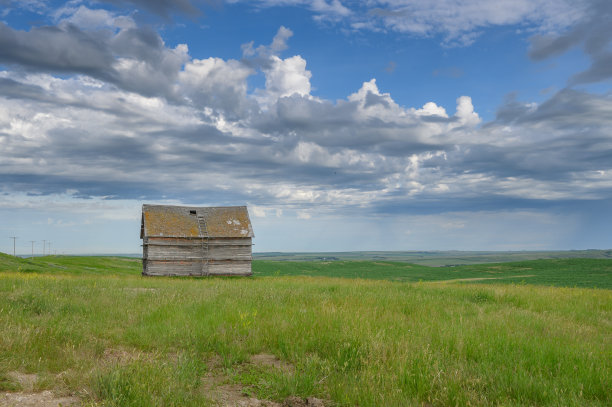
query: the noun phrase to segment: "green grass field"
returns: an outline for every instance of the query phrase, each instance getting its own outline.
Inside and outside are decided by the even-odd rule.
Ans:
[[[338,261],[326,262],[306,261],[302,262],[284,261],[255,261],[253,268],[255,274],[261,276],[295,276],[299,275],[325,277],[335,277],[373,279],[412,282],[424,281],[448,281],[495,284],[504,283],[549,285],[571,287],[602,288],[612,289],[612,260],[594,259],[555,259],[553,260],[539,260],[505,263],[465,265],[453,267],[431,267],[406,263],[379,261]]]
[[[587,259],[533,261],[517,263],[437,268],[385,262],[254,262],[255,277],[193,279],[140,277],[141,265],[137,259],[100,257],[50,257],[27,260],[0,255],[0,393],[26,391],[15,375],[36,374],[30,393],[51,390],[58,396],[74,396],[84,405],[121,406],[177,406],[224,405],[216,395],[236,388],[245,397],[281,402],[291,396],[323,398],[327,406],[438,406],[471,405],[532,406],[606,406],[612,404],[612,261]],[[253,355],[274,355],[273,363],[257,363]]]
[[[571,258],[592,259],[612,259],[612,250],[568,250],[564,251],[505,251],[501,252],[481,251],[368,251],[346,252],[310,252],[306,253],[294,252],[266,252],[254,253],[254,259],[259,260],[290,261],[328,261],[332,260],[353,261],[374,261],[403,262],[428,266],[458,265],[488,263],[517,262],[521,261],[547,259],[567,259]]]

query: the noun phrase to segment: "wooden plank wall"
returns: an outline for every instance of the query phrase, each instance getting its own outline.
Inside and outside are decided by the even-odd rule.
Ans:
[[[203,241],[199,238],[179,238],[145,237],[143,247],[143,275],[185,276],[220,275],[251,275],[252,245],[252,238],[223,239],[213,238]]]
[[[146,268],[143,274],[153,276],[195,276],[218,275],[234,275],[247,276],[252,274],[251,265],[251,261],[229,261],[223,262],[211,261],[208,265],[204,265],[200,262],[182,262],[176,261],[170,262],[146,260]]]

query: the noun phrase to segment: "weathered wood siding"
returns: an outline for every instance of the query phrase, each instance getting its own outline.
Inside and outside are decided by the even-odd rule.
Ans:
[[[184,238],[146,237],[143,243],[143,275],[191,276],[224,275],[251,275],[252,245],[252,238]]]

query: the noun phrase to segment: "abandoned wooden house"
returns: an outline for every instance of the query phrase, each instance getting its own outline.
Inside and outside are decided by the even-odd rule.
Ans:
[[[226,207],[193,207],[158,205],[143,205],[140,236],[143,241],[143,275],[184,276],[233,275],[251,275],[252,246],[253,231],[246,206]]]

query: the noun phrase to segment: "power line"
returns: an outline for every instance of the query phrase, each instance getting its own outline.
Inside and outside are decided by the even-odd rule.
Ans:
[[[30,241],[32,245],[32,260],[34,257],[34,245],[35,241]]]
[[[13,256],[16,256],[15,244],[16,240],[18,237],[14,236],[12,237],[8,237],[12,239],[13,239],[14,243],[14,251]]]
[[[46,240],[43,239],[43,256],[45,256]]]

